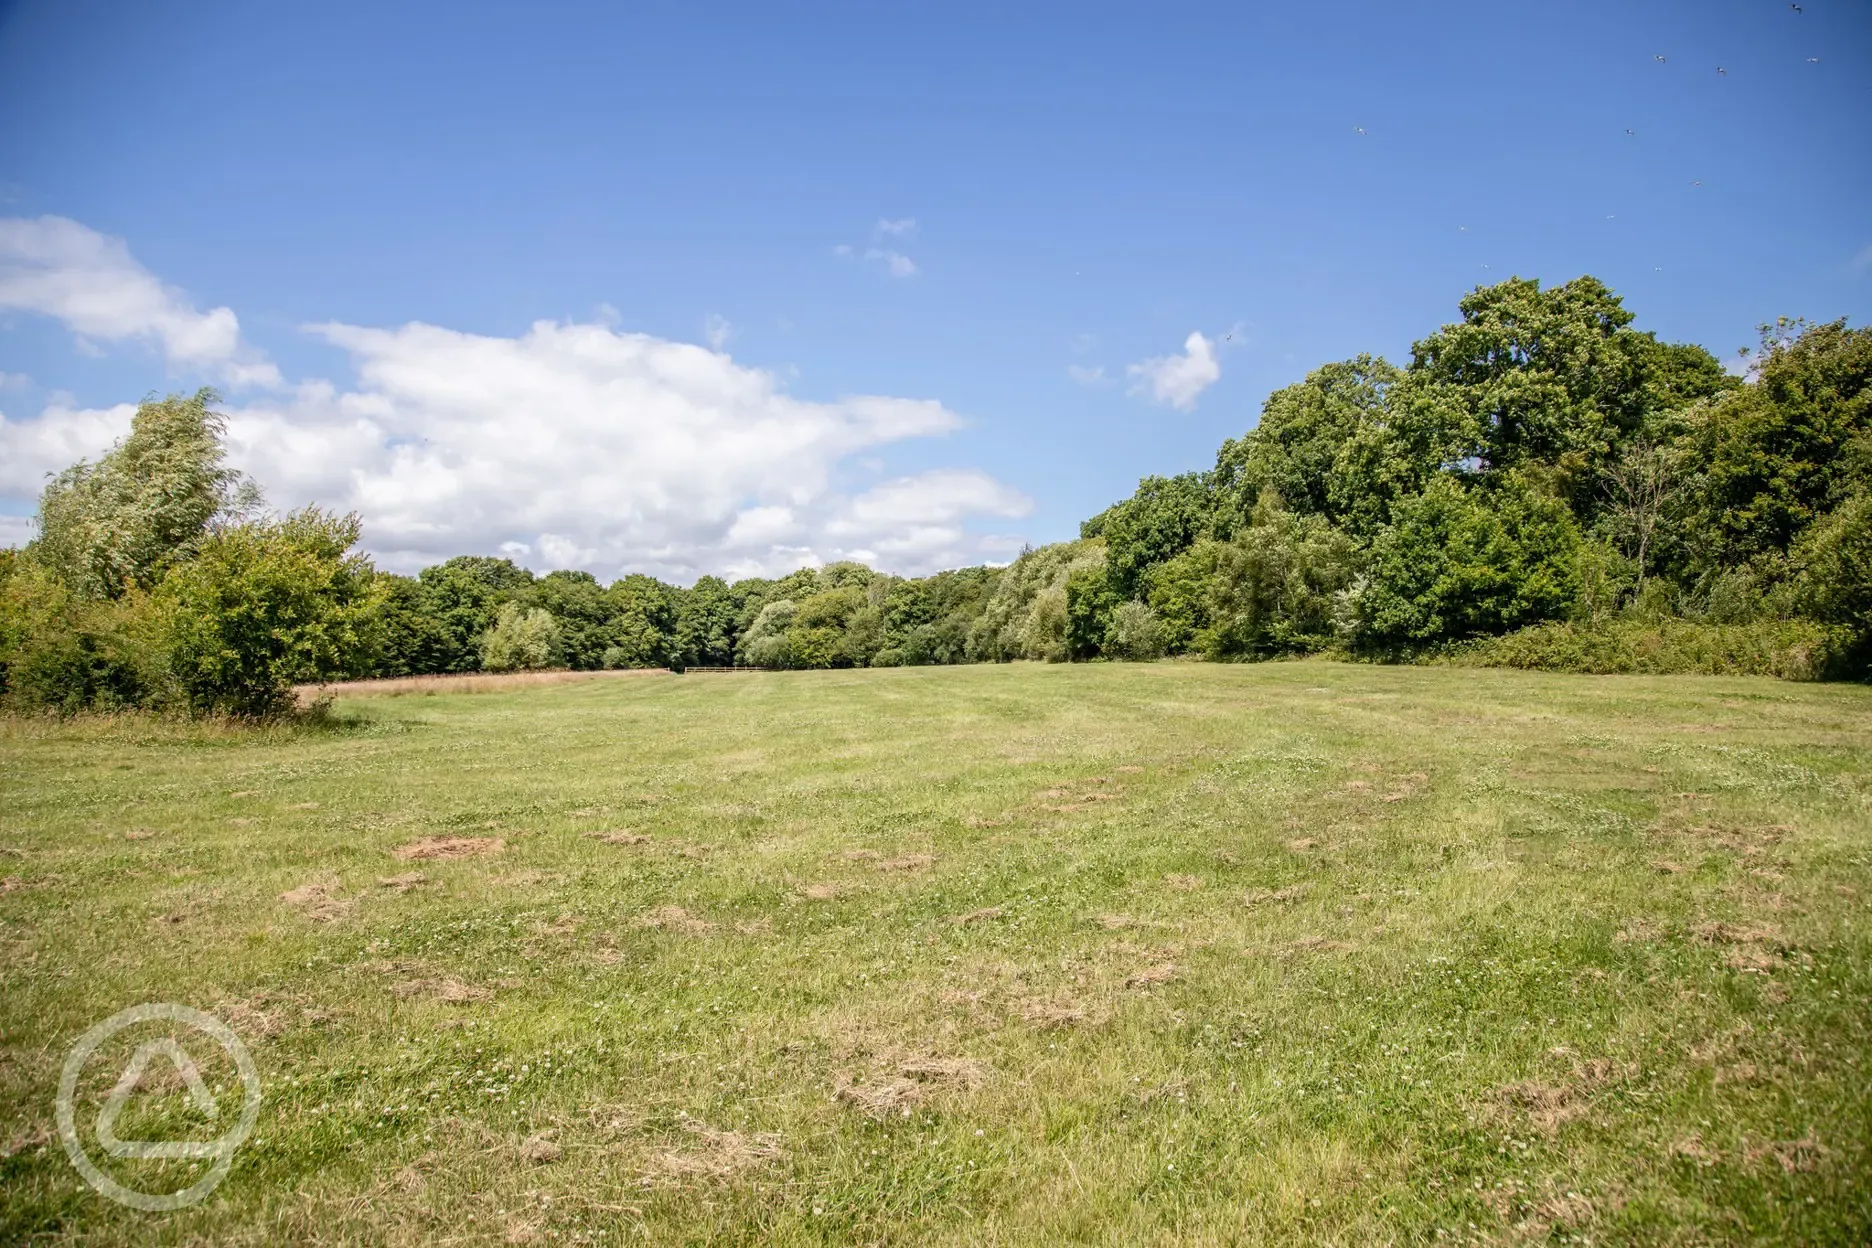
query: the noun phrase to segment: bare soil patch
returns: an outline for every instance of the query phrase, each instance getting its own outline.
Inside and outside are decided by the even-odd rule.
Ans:
[[[401,861],[433,861],[474,856],[498,852],[504,848],[505,840],[499,837],[430,836],[394,848],[392,855]]]

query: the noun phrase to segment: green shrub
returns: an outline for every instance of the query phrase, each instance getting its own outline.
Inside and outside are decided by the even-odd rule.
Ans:
[[[351,552],[361,529],[356,515],[339,517],[311,508],[279,520],[252,521],[210,533],[193,558],[174,567],[156,591],[171,669],[188,707],[196,711],[263,717],[291,708],[292,683],[354,673],[369,654],[372,627],[379,614],[377,582],[368,560]]]
[[[1680,619],[1626,617],[1592,627],[1569,622],[1545,623],[1482,641],[1458,653],[1454,661],[1462,665],[1598,674],[1671,674],[1766,675],[1792,680],[1817,680],[1837,673],[1850,641],[1848,630],[1804,620],[1771,620],[1745,624],[1711,624]]]
[[[1164,630],[1154,609],[1136,600],[1121,604],[1111,611],[1105,632],[1104,652],[1108,657],[1136,661],[1149,661],[1161,657],[1164,652]]]
[[[484,636],[481,643],[481,664],[483,669],[490,672],[537,670],[555,666],[561,660],[561,641],[558,623],[551,613],[541,608],[523,608],[518,603],[508,602],[501,607],[495,623]]]

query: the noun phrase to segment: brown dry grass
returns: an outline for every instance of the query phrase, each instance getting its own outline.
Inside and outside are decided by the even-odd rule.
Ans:
[[[459,694],[504,692],[522,688],[597,679],[671,675],[665,668],[647,668],[589,671],[556,670],[506,673],[473,673],[419,676],[300,685],[295,687],[295,697],[300,707],[307,707],[326,697],[359,697]]]
[[[466,837],[432,836],[402,845],[392,851],[394,858],[405,861],[427,861],[465,857],[497,852],[504,847],[504,841],[497,837]]]

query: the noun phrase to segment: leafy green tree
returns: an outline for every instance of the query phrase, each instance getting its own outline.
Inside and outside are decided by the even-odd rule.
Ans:
[[[1026,550],[1007,568],[1001,571],[969,630],[966,652],[969,660],[1003,662],[1021,658],[1060,661],[1069,657],[1066,636],[1066,580],[1073,571],[1095,567],[1103,577],[1105,552],[1102,540],[1083,540]]]
[[[1806,616],[1823,623],[1845,626],[1855,638],[1851,658],[1858,678],[1872,677],[1872,490],[1861,490],[1806,532],[1794,558],[1800,570],[1796,601]]]
[[[453,640],[432,609],[431,598],[422,582],[412,577],[379,573],[378,613],[373,632],[375,639],[371,675],[393,677],[448,672]]]
[[[1225,442],[1212,477],[1229,513],[1222,537],[1247,520],[1262,492],[1272,488],[1297,512],[1338,518],[1344,499],[1331,491],[1349,444],[1364,431],[1387,427],[1387,397],[1399,379],[1400,371],[1381,358],[1362,355],[1350,360],[1320,367],[1302,381],[1273,393],[1264,403],[1257,427],[1242,439]]]
[[[1113,591],[1105,569],[1094,565],[1077,567],[1070,571],[1064,583],[1065,633],[1066,658],[1088,660],[1101,654],[1105,641],[1109,614],[1119,601]]]
[[[1188,473],[1172,478],[1154,476],[1143,478],[1134,494],[1082,526],[1081,537],[1102,536],[1107,546],[1107,571],[1113,591],[1121,600],[1147,591],[1147,579],[1151,569],[1184,551],[1209,529],[1213,505],[1202,473]]]
[[[1455,386],[1479,436],[1471,452],[1488,470],[1507,470],[1529,461],[1551,464],[1569,463],[1577,472],[1595,466],[1611,449],[1644,426],[1650,404],[1646,369],[1654,357],[1649,337],[1629,329],[1633,316],[1598,279],[1583,277],[1543,291],[1538,281],[1515,279],[1475,290],[1460,302],[1462,318],[1413,345],[1412,372]]]
[[[1396,521],[1379,534],[1371,549],[1366,584],[1356,597],[1358,639],[1365,647],[1386,651],[1490,635],[1566,615],[1576,595],[1578,525],[1563,502],[1511,475],[1492,490],[1444,476],[1434,479],[1422,495],[1399,506]]]
[[[38,513],[39,536],[31,548],[34,556],[83,598],[119,597],[131,589],[152,589],[169,567],[189,557],[217,518],[238,519],[258,509],[258,491],[237,472],[224,466],[225,419],[212,406],[220,397],[210,388],[189,396],[174,395],[139,405],[129,435],[94,464],[81,461],[54,477],[42,494]]]
[[[739,649],[740,660],[745,666],[787,668],[797,666],[791,640],[792,627],[798,608],[794,600],[783,598],[766,602],[742,634]]]
[[[1211,625],[1211,590],[1224,543],[1213,539],[1204,539],[1153,572],[1150,604],[1158,620],[1166,653],[1177,654],[1188,652]]]
[[[726,583],[714,576],[703,576],[680,598],[677,611],[676,648],[679,663],[696,666],[728,666],[733,663],[736,635],[736,609],[733,597]]]
[[[1121,603],[1111,610],[1105,632],[1104,653],[1111,658],[1134,661],[1149,661],[1161,657],[1164,652],[1164,631],[1155,611],[1144,603],[1134,600]]]
[[[495,673],[536,670],[558,666],[563,660],[562,640],[558,621],[545,608],[523,607],[519,602],[509,601],[501,607],[494,624],[481,640],[481,665],[483,670]]]
[[[1343,598],[1360,574],[1362,561],[1357,542],[1319,515],[1297,515],[1284,508],[1277,493],[1265,490],[1251,517],[1251,523],[1214,549],[1207,607],[1209,624],[1196,635],[1198,643],[1210,658],[1264,657],[1282,653],[1317,651],[1333,644],[1339,629]]]
[[[603,666],[606,653],[618,640],[613,623],[616,613],[615,594],[606,591],[591,573],[573,570],[554,570],[518,589],[512,600],[526,608],[538,608],[552,615],[559,632],[559,661],[572,670],[593,670]]]
[[[361,528],[356,515],[337,516],[309,507],[278,520],[253,520],[219,529],[200,542],[194,557],[174,567],[156,591],[172,673],[187,704],[192,710],[254,717],[272,715],[291,708],[293,683],[358,673],[370,656],[372,625],[378,614],[377,579],[366,557],[353,552]]]
[[[47,569],[13,550],[0,551],[0,703],[15,710],[44,709],[68,714],[90,709],[111,710],[158,704],[169,693],[166,661],[147,595],[133,588],[117,599],[83,598]]]
[[[1872,437],[1872,328],[1848,329],[1843,320],[1815,326],[1787,320],[1763,328],[1763,347],[1756,360],[1754,383],[1724,394],[1708,408],[1704,422],[1687,436],[1703,465],[1702,504],[1691,541],[1705,570],[1714,564],[1737,564],[1786,551],[1818,516],[1843,502],[1856,484],[1859,440]]]
[[[500,608],[533,583],[532,574],[507,559],[482,556],[458,556],[422,570],[419,576],[431,616],[445,637],[438,672],[467,672],[481,667],[481,640],[495,623]]]

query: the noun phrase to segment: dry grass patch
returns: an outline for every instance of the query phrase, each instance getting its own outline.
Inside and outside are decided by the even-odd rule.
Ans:
[[[1146,989],[1177,979],[1180,973],[1178,966],[1173,962],[1165,961],[1138,971],[1126,978],[1124,982],[1125,988]]]
[[[458,1005],[485,1000],[492,995],[489,989],[468,984],[454,977],[443,977],[407,980],[392,984],[391,993],[398,999],[425,997],[445,1004]]]
[[[951,917],[948,922],[959,926],[998,919],[1004,916],[1004,910],[1000,907],[986,907]]]
[[[881,861],[876,864],[876,869],[882,872],[912,872],[925,870],[933,866],[937,860],[933,855],[922,853],[913,853]]]
[[[320,880],[306,883],[280,894],[280,900],[300,911],[305,917],[316,922],[329,923],[344,917],[355,905],[355,899],[339,898],[336,880]]]
[[[1164,883],[1170,888],[1177,891],[1191,892],[1199,890],[1203,887],[1204,883],[1202,878],[1193,874],[1171,873],[1163,877]]]
[[[386,877],[380,877],[377,882],[379,887],[390,890],[400,895],[405,894],[426,883],[426,878],[421,872],[410,872]]]
[[[640,915],[633,920],[632,925],[640,929],[666,931],[695,936],[704,935],[714,930],[714,924],[689,913],[683,908],[675,905],[665,905]]]
[[[651,837],[626,829],[618,829],[604,832],[593,832],[585,834],[589,839],[594,839],[606,844],[626,846],[644,845],[650,842]]]
[[[645,1180],[650,1183],[729,1179],[747,1171],[767,1166],[785,1157],[778,1133],[745,1133],[734,1130],[717,1130],[699,1122],[690,1121],[683,1124],[693,1140],[687,1147],[657,1153],[644,1172]]]
[[[391,851],[393,856],[402,861],[433,861],[483,855],[501,851],[506,844],[502,837],[488,837],[430,836],[397,847]]]

